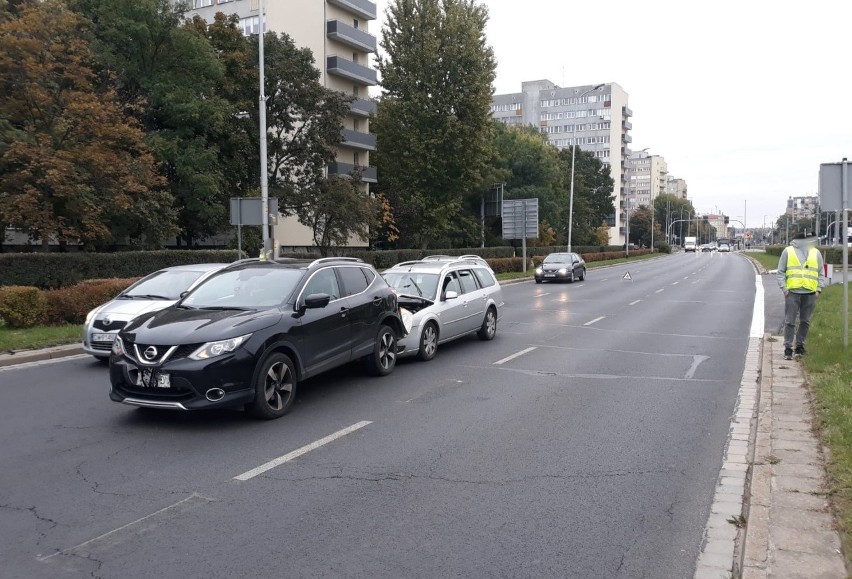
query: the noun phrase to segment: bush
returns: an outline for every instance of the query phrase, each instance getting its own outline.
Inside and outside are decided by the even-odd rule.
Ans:
[[[491,268],[496,273],[505,273],[523,271],[523,259],[520,257],[506,257],[504,258],[488,258],[486,260]]]
[[[0,317],[9,328],[28,328],[42,323],[45,317],[48,303],[43,291],[35,287],[27,286],[2,286],[0,290]]]
[[[46,311],[45,322],[52,325],[71,324],[79,324],[83,323],[88,312],[110,300],[140,278],[127,278],[125,279],[98,279],[85,281],[70,287],[53,290],[49,290],[45,293],[48,305]]]
[[[4,285],[16,285],[33,286],[43,289],[52,289],[71,286],[85,280],[105,278],[123,278],[140,277],[169,266],[211,262],[218,263],[229,263],[237,259],[237,250],[164,250],[160,251],[142,251],[107,253],[9,253],[0,254],[0,279]]]

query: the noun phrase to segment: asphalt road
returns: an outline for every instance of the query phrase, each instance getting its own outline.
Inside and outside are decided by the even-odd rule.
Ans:
[[[305,383],[292,413],[274,422],[256,422],[239,412],[179,413],[137,409],[109,402],[107,370],[101,363],[80,358],[0,371],[0,576],[29,578],[96,577],[690,577],[694,569],[744,365],[755,292],[753,266],[737,254],[684,254],[589,272],[587,281],[570,284],[523,283],[504,287],[506,307],[495,341],[464,340],[441,346],[433,362],[403,361],[389,378],[370,378],[357,366],[349,366]],[[349,427],[352,431],[253,477],[252,469]],[[769,278],[766,295],[778,293]]]

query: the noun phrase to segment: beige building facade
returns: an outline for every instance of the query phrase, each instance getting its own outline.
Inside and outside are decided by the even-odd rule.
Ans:
[[[370,154],[376,148],[376,136],[369,131],[369,116],[376,111],[375,102],[369,99],[368,89],[377,84],[377,71],[370,66],[371,55],[377,51],[377,38],[369,32],[369,23],[377,18],[377,4],[368,0],[268,0],[264,2],[266,30],[287,33],[298,46],[310,49],[321,75],[320,81],[325,87],[355,97],[349,114],[344,120],[343,143],[338,147],[335,162],[328,166],[328,174],[347,175],[357,168],[361,170],[365,196],[370,183],[376,183],[376,169],[370,165]],[[217,12],[238,15],[244,35],[259,34],[261,20],[258,0],[191,0],[188,19],[197,14],[209,22]],[[295,216],[278,219],[272,235],[283,251],[300,251],[314,246],[312,230],[300,223]],[[351,246],[367,246],[367,240],[351,239]]]
[[[667,179],[667,183],[666,190],[667,194],[682,199],[688,199],[687,186],[687,182],[683,179],[670,176]]]
[[[631,210],[643,205],[650,207],[653,199],[667,192],[667,181],[668,170],[665,158],[659,155],[651,155],[644,151],[638,151],[630,154],[628,171],[629,193],[629,199]]]
[[[575,144],[579,149],[591,152],[610,168],[614,184],[615,210],[608,220],[610,243],[619,245],[625,242],[626,225],[625,198],[627,188],[626,173],[630,153],[629,149],[632,111],[628,108],[628,95],[618,83],[608,83],[565,87],[561,87],[548,80],[522,82],[521,92],[496,95],[492,97],[491,113],[493,118],[510,126],[533,126],[547,136],[549,142],[559,148],[569,148]]]

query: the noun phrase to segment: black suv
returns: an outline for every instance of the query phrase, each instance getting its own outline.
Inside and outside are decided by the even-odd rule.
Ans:
[[[215,407],[245,407],[259,417],[269,419],[282,416],[293,405],[299,381],[357,359],[364,359],[372,374],[387,375],[395,368],[399,339],[407,334],[399,316],[396,294],[369,264],[353,258],[326,258],[315,260],[242,260],[222,269],[164,310],[141,315],[130,322],[115,339],[110,360],[111,400],[137,406],[188,410]]]

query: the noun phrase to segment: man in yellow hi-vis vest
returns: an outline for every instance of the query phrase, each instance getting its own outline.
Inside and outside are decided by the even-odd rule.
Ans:
[[[784,358],[789,360],[793,358],[793,353],[798,358],[805,353],[805,345],[810,323],[810,318],[825,282],[823,260],[821,254],[816,248],[816,237],[798,233],[795,238],[781,254],[776,275],[776,279],[785,296]],[[797,316],[799,323],[796,329]]]

